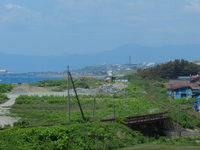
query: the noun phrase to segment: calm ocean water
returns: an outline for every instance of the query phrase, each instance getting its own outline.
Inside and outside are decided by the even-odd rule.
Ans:
[[[13,74],[9,73],[0,73],[0,83],[32,83],[45,80],[58,80],[63,78],[60,77],[42,77],[31,74],[15,74],[11,73]]]

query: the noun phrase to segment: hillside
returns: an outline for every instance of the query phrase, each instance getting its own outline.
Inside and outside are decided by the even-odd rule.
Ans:
[[[195,75],[199,73],[200,71],[200,66],[196,64],[192,63],[182,59],[183,60],[180,60],[176,59],[175,61],[171,61],[167,63],[158,65],[154,67],[150,68],[144,69],[139,70],[137,74],[141,77],[151,79],[160,79],[158,78],[167,79],[175,79],[179,76],[184,76]]]

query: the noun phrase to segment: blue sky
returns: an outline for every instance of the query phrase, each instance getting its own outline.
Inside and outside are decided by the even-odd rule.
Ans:
[[[114,49],[122,45],[130,43],[147,46],[177,45],[194,44],[200,44],[200,0],[0,0],[0,52],[5,53],[44,55],[61,55],[67,53],[90,53]]]

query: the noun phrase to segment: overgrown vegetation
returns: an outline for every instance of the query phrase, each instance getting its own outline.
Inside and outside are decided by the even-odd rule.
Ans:
[[[125,98],[127,99],[119,98],[112,98],[111,96],[97,95],[95,103],[95,113],[92,117],[94,106],[94,96],[80,96],[80,101],[85,115],[88,120],[94,120],[92,119],[98,120],[112,118],[115,114],[115,117],[120,118],[124,118],[128,116],[132,116],[156,113],[164,111],[162,107],[155,103],[150,101],[146,98],[142,96],[137,98]],[[67,123],[67,113],[68,109],[67,104],[67,97],[63,96],[45,96],[41,97],[37,96],[28,96],[22,95],[16,99],[16,104],[12,108],[11,112],[24,119],[29,121],[31,125],[58,123]],[[71,122],[78,122],[82,121],[80,112],[76,98],[72,97],[70,104],[71,108]]]
[[[193,63],[189,62],[185,60],[180,60],[176,59],[178,60],[168,62],[168,63],[158,65],[155,67],[144,69],[139,70],[137,75],[143,78],[154,79],[160,79],[158,78],[167,79],[175,79],[179,76],[187,76],[191,74],[194,75],[200,72],[200,66]]]
[[[141,79],[135,76],[132,76],[128,78],[130,79],[129,85],[124,94],[120,95],[107,96],[105,95],[96,95],[96,101],[95,118],[96,120],[112,118],[114,116],[120,119],[128,116],[132,116],[148,114],[161,112],[169,110],[171,113],[170,117],[184,127],[193,128],[200,125],[200,123],[197,118],[187,113],[192,111],[192,103],[193,99],[190,100],[182,99],[178,101],[173,100],[166,94],[166,90],[163,86],[163,83],[161,81]],[[41,97],[37,96],[24,96],[17,97],[16,102],[11,111],[19,116],[23,119],[28,120],[31,125],[43,124],[60,123],[67,123],[67,97],[61,96],[45,96]],[[86,118],[93,121],[93,102],[94,96],[80,96],[81,104],[83,108]],[[79,122],[82,120],[76,99],[72,96],[71,105],[71,122]],[[183,112],[179,112],[178,113],[177,109],[179,105]],[[179,113],[183,116],[178,119]],[[188,103],[186,108],[185,105],[186,100]]]
[[[6,93],[11,91],[12,89],[12,84],[8,84],[0,83],[0,93]]]
[[[22,95],[16,99],[16,103],[12,107],[11,112],[12,114],[22,118],[19,122],[14,125],[16,127],[22,127],[44,125],[66,124],[68,127],[59,126],[47,127],[29,128],[25,129],[13,128],[0,132],[0,149],[25,149],[65,149],[101,149],[110,150],[148,142],[159,144],[182,145],[200,145],[197,141],[200,140],[200,137],[186,138],[172,138],[170,139],[163,137],[159,139],[152,139],[144,138],[140,133],[132,131],[121,125],[115,123],[113,124],[96,122],[88,123],[83,122],[75,97],[71,97],[71,122],[67,121],[68,116],[67,97],[63,96],[30,96]],[[186,128],[193,128],[200,125],[200,121],[189,113],[193,111],[191,102],[195,99],[180,99],[179,101],[175,101],[166,94],[166,90],[163,86],[163,80],[151,80],[131,75],[129,78],[129,84],[122,94],[104,95],[96,95],[95,107],[95,111],[93,114],[94,102],[94,96],[80,96],[80,100],[85,116],[88,121],[98,121],[102,119],[106,119],[116,117],[119,122],[123,122],[123,119],[128,116],[133,116],[163,112],[169,109],[171,119],[175,121]],[[45,81],[34,84],[35,86],[52,87],[58,86],[61,89],[65,89],[67,84],[66,80],[62,80],[58,81]],[[77,80],[75,84],[78,86],[83,87],[88,84],[88,81],[81,80]],[[94,80],[90,80],[92,86],[98,86],[102,84],[102,81],[98,81]],[[6,140],[12,138],[10,142]],[[178,62],[183,64],[182,60]],[[185,101],[189,102],[186,105]],[[162,78],[160,75],[158,78]]]
[[[131,83],[128,89],[129,89],[129,97],[138,97],[138,95],[143,95],[149,100],[161,105],[162,106],[167,110],[170,112],[170,116],[172,120],[173,120],[181,125],[186,128],[193,128],[198,126],[199,128],[200,124],[200,123],[197,112],[196,113],[193,109],[193,104],[192,102],[196,100],[194,99],[186,99],[186,98],[174,100],[166,94],[166,90],[167,89],[163,88],[164,82],[155,80],[141,79],[137,76],[129,76],[129,79]]]
[[[191,116],[186,113],[186,111],[179,110],[175,110],[171,112],[170,117],[173,118],[171,119],[175,121],[183,127],[185,128],[189,128],[193,129],[193,128],[198,126],[200,125],[200,121]]]
[[[198,136],[193,136],[191,137],[173,137],[171,138],[161,137],[153,142],[153,143],[157,144],[161,144],[174,145],[181,146],[179,145],[186,146],[190,145],[193,146],[200,146],[199,139],[200,141],[200,137]]]
[[[8,98],[4,93],[10,92],[12,89],[12,85],[10,84],[6,84],[0,83],[0,104],[1,104],[7,101],[8,99]]]
[[[0,149],[5,150],[9,150],[13,149],[18,150],[27,150],[25,149],[34,150],[36,149],[41,150],[82,150],[108,150],[125,147],[142,143],[146,142],[146,139],[138,132],[132,130],[122,125],[114,123],[106,123],[97,122],[93,123],[74,124],[66,127],[62,126],[45,127],[29,128],[22,129],[16,128],[9,129],[4,131],[0,131]]]
[[[200,142],[199,144],[200,137],[175,137],[171,138],[161,137],[159,139],[149,138],[143,136],[138,132],[132,130],[120,124],[114,123],[110,123],[94,122],[92,123],[73,124],[68,126],[60,126],[60,125],[49,127],[20,128],[11,128],[6,130],[0,131],[0,149],[5,150],[9,150],[13,149],[18,150],[36,150],[34,149],[43,150],[88,150],[107,150],[118,149],[132,146],[142,144],[152,144],[181,145],[185,145],[200,146]]]
[[[46,80],[34,83],[31,85],[42,87],[54,87],[55,92],[56,91],[60,91],[68,89],[67,88],[67,82],[69,82],[65,79],[61,79],[63,80]],[[80,79],[75,79],[74,82],[76,88],[95,88],[101,85],[105,84],[105,82],[104,81],[100,79],[88,78],[82,78]],[[70,88],[72,88],[71,82],[70,84]]]
[[[0,94],[0,104],[1,104],[7,101],[8,99],[8,97],[4,94]]]

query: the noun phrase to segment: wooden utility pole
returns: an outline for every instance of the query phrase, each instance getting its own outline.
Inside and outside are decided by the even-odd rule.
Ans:
[[[124,81],[124,98],[126,101],[126,83]]]
[[[180,105],[179,103],[178,110],[178,122],[181,122],[181,119],[180,116],[181,118],[180,113],[181,113],[180,110]],[[179,124],[178,129],[179,136],[181,136],[181,128]]]
[[[114,95],[112,95],[113,107],[113,117],[115,120],[116,116],[115,103],[114,99]]]
[[[71,74],[69,70],[68,74],[72,84],[72,86],[74,90],[76,98],[77,99],[80,111],[81,111],[82,118],[85,122],[86,119],[84,115],[83,110],[81,106],[81,105],[77,92],[75,88],[75,85]]]
[[[70,108],[71,110],[70,103],[70,98],[69,87],[70,89],[69,84],[70,79],[69,72],[69,66],[67,66],[67,85],[68,99],[68,121],[70,121]]]
[[[115,119],[116,118],[115,105],[114,103],[113,108],[113,118]]]
[[[96,98],[94,97],[93,107],[92,116],[92,120],[94,121],[95,120],[95,116],[96,104]]]

